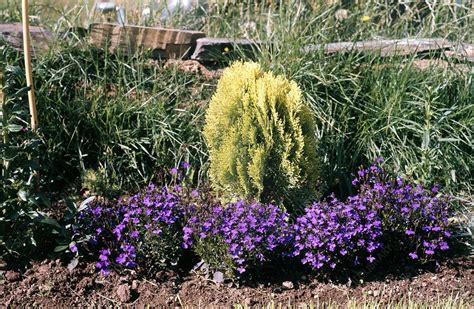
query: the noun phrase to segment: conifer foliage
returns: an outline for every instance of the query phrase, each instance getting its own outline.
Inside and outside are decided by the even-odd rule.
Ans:
[[[216,189],[227,195],[234,194],[258,199],[263,202],[273,202],[290,207],[316,195],[318,187],[318,160],[316,149],[315,127],[311,112],[305,104],[300,90],[296,83],[281,76],[277,76],[263,71],[258,63],[236,62],[224,72],[218,84],[216,92],[212,98],[206,116],[206,124],[204,128],[204,135],[210,151],[210,177]]]

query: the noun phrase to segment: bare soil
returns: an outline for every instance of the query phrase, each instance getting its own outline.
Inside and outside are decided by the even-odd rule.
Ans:
[[[228,282],[217,284],[211,280],[192,272],[172,271],[161,271],[153,278],[140,276],[133,272],[113,273],[106,277],[98,274],[92,262],[81,262],[76,268],[69,270],[66,264],[58,260],[33,263],[25,272],[2,271],[0,286],[0,305],[63,307],[83,306],[152,305],[171,307],[184,306],[229,307],[235,304],[251,306],[273,302],[277,304],[319,303],[328,302],[343,305],[351,301],[364,301],[373,299],[382,302],[404,301],[408,298],[426,304],[450,297],[461,297],[467,305],[474,305],[474,256],[462,256],[443,262],[432,269],[412,269],[389,273],[378,271],[372,279],[342,282],[319,279],[296,272],[284,274],[285,270],[279,273],[276,280],[264,280],[258,279],[244,283]]]

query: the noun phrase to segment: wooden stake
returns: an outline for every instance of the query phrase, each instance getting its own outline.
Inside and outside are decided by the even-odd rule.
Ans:
[[[27,85],[29,88],[28,95],[29,107],[31,118],[31,129],[36,130],[38,126],[38,120],[36,106],[34,90],[32,73],[31,56],[31,47],[29,25],[29,7],[28,0],[22,0],[22,8],[23,30],[23,46],[24,52],[25,68]]]

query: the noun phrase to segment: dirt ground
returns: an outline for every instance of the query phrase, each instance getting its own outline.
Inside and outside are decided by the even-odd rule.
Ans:
[[[192,272],[182,273],[178,271],[164,271],[157,273],[154,278],[145,278],[130,271],[122,274],[112,273],[106,278],[96,272],[94,263],[84,261],[71,271],[61,260],[37,262],[22,273],[13,271],[3,271],[0,283],[0,304],[8,306],[45,306],[49,307],[104,306],[127,304],[140,306],[151,305],[159,305],[169,307],[191,306],[196,307],[229,307],[236,304],[251,306],[272,303],[279,304],[317,303],[328,302],[343,305],[351,301],[376,300],[381,303],[405,300],[409,298],[425,304],[452,296],[461,297],[467,305],[474,305],[474,256],[464,256],[445,261],[433,269],[414,269],[396,274],[380,274],[377,279],[366,279],[368,282],[353,282],[337,283],[299,274],[295,272],[271,281],[257,280],[244,283],[228,282],[217,284],[211,280]]]

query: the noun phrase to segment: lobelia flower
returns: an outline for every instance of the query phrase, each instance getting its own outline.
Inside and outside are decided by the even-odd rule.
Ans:
[[[190,247],[193,243],[201,256],[211,262],[212,266],[216,268],[224,268],[231,275],[234,271],[242,275],[248,269],[269,260],[274,256],[283,254],[278,250],[288,245],[291,238],[288,222],[289,215],[276,206],[270,204],[252,203],[243,200],[225,205],[205,205],[198,207],[183,230],[185,247]],[[217,257],[213,252],[215,246],[225,248],[226,254]]]
[[[421,183],[417,183],[399,176],[393,180],[378,164],[382,162],[380,158],[377,163],[366,169],[361,168],[357,175],[364,174],[363,178],[358,178],[358,196],[362,199],[366,200],[369,207],[376,210],[382,221],[384,243],[397,243],[401,252],[405,252],[410,259],[430,259],[438,252],[450,249],[447,240],[451,235],[448,224],[448,219],[452,213],[449,203],[449,199],[440,195],[440,185],[435,185],[429,190]],[[414,247],[419,250],[413,251]]]
[[[381,233],[380,219],[374,211],[367,208],[359,197],[355,196],[350,197],[346,202],[342,202],[332,196],[326,201],[313,203],[297,221],[293,228],[295,236],[293,247],[293,255],[300,258],[303,264],[307,264],[315,269],[328,268],[333,269],[339,266],[348,266],[348,264],[358,264],[362,258],[371,263],[376,259],[370,254],[383,246],[380,241]]]
[[[182,241],[181,236],[181,228],[184,217],[183,194],[167,187],[159,187],[151,184],[144,191],[126,198],[121,198],[116,203],[108,204],[98,204],[91,207],[79,216],[79,226],[81,233],[89,235],[91,240],[89,244],[93,246],[103,246],[98,252],[97,267],[103,274],[107,274],[110,266],[117,265],[128,268],[135,268],[151,259],[165,264],[176,259],[179,254]]]

